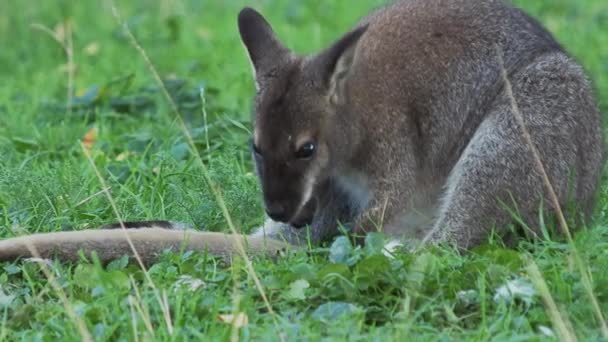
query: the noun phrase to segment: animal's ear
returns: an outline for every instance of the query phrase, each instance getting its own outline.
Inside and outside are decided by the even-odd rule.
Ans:
[[[353,62],[357,45],[361,37],[367,29],[367,24],[349,32],[342,37],[329,48],[323,52],[318,57],[318,66],[321,70],[322,81],[326,87],[331,102],[335,104],[344,102],[344,82],[347,78]]]
[[[254,71],[254,76],[263,74],[267,72],[290,52],[277,38],[270,25],[261,14],[249,7],[245,7],[240,12],[238,16],[238,25],[241,38],[248,52]]]

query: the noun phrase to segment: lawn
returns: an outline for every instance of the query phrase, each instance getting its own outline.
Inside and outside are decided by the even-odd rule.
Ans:
[[[118,20],[113,14],[111,0],[0,1],[0,238],[30,233],[91,228],[117,219],[95,170],[99,170],[122,217],[127,220],[164,219],[182,221],[205,230],[228,231],[227,218],[205,179],[198,157],[189,152],[186,137],[144,57],[118,23],[125,21],[166,85],[214,183],[236,228],[246,233],[264,221],[261,196],[248,151],[250,104],[254,92],[250,68],[236,28],[236,15],[246,1],[174,0],[117,2]],[[364,247],[353,247],[347,239],[273,260],[254,258],[252,275],[238,257],[230,267],[205,253],[166,254],[148,270],[152,285],[141,269],[122,258],[104,268],[89,259],[75,264],[49,264],[51,282],[36,262],[0,263],[0,340],[79,340],[85,335],[97,340],[192,340],[196,339],[315,340],[323,338],[341,340],[553,340],[564,330],[585,341],[602,339],[601,324],[591,298],[595,299],[604,315],[608,314],[608,182],[604,178],[593,220],[576,232],[573,245],[554,234],[539,242],[524,242],[511,250],[492,240],[468,254],[444,248],[430,248],[409,254],[399,253],[388,257],[377,251],[381,236],[372,235]],[[608,113],[608,2],[601,0],[520,1],[516,3],[541,20],[585,67],[594,82],[603,113]],[[264,13],[286,45],[302,53],[320,50],[383,0],[259,0],[248,3]],[[589,272],[592,288],[586,287],[580,272]],[[254,276],[259,277],[268,303],[255,285]],[[580,256],[585,270],[576,262]]]

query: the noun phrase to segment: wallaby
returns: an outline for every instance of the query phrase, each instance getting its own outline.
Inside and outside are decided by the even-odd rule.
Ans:
[[[283,239],[294,245],[309,241],[316,243],[327,241],[340,233],[340,226],[355,236],[379,230],[404,243],[413,242],[449,243],[464,250],[487,240],[493,228],[503,236],[515,216],[533,233],[538,232],[537,217],[540,209],[554,210],[532,158],[531,148],[525,143],[510,104],[515,100],[561,204],[576,203],[583,213],[590,213],[603,164],[603,141],[601,117],[584,71],[540,24],[520,10],[499,0],[413,0],[397,2],[376,10],[328,48],[315,55],[299,56],[281,43],[266,20],[252,8],[243,8],[238,17],[239,30],[253,67],[256,90],[253,112],[252,153],[263,193],[265,208],[270,220],[251,237],[255,251],[270,237],[273,252],[288,245],[274,241]],[[68,251],[58,256],[70,260],[79,248],[92,249],[111,258],[130,251],[117,231],[105,230],[38,235],[23,238],[45,251]],[[158,229],[129,229],[145,257],[183,242],[183,232]],[[191,250],[215,244],[216,239],[229,239],[211,252],[234,250],[234,236],[192,233]],[[11,239],[0,242],[0,260],[8,260],[30,254],[22,240],[17,246]],[[513,99],[506,94],[503,69],[512,85]],[[172,227],[169,223],[143,224],[136,225]]]
[[[268,229],[261,232],[275,238],[281,235],[298,237],[297,226],[310,225],[313,242],[326,240],[338,233],[338,221],[357,235],[377,230],[406,241],[447,242],[466,249],[487,240],[492,227],[503,233],[515,212],[534,234],[538,213],[546,193],[512,109],[502,74],[504,68],[512,85],[514,97],[562,206],[571,199],[587,212],[592,205],[603,161],[603,140],[600,116],[590,85],[582,69],[541,25],[522,11],[498,0],[412,0],[397,2],[372,13],[330,47],[313,56],[298,56],[281,43],[266,20],[253,9],[244,9],[239,16],[239,29],[253,66],[257,93],[255,97],[253,151],[269,218],[291,224],[290,228]],[[546,200],[544,206],[554,210]]]

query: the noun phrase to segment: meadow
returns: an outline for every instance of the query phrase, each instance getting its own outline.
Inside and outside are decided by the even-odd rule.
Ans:
[[[367,12],[385,2],[380,0],[291,0],[223,1],[197,0],[115,1],[44,1],[1,0],[0,9],[0,239],[29,233],[92,228],[118,219],[103,190],[110,194],[124,220],[167,219],[185,222],[203,230],[228,231],[227,212],[237,230],[246,233],[264,221],[260,190],[249,155],[250,105],[254,91],[250,67],[238,35],[235,16],[245,4],[263,12],[284,42],[300,53],[316,52],[337,38]],[[413,253],[382,254],[382,235],[371,235],[364,246],[354,246],[347,238],[272,260],[264,258],[253,259],[254,275],[237,256],[230,267],[204,253],[165,253],[146,273],[123,257],[105,267],[89,259],[73,264],[49,263],[43,270],[37,262],[0,263],[0,340],[117,340],[312,340],[537,341],[558,339],[588,341],[608,339],[605,317],[608,313],[608,179],[603,178],[593,219],[577,229],[572,244],[556,234],[549,233],[540,241],[524,241],[510,250],[494,239],[466,254],[447,248],[427,248]],[[540,20],[584,67],[593,81],[602,112],[608,114],[608,2],[601,0],[516,0],[516,4]],[[191,154],[181,119],[198,150]],[[165,89],[179,108],[179,118],[166,100]],[[121,23],[126,23],[142,50],[138,50]],[[222,201],[211,191],[210,178]],[[264,296],[253,280],[259,278]],[[155,71],[162,78],[164,87],[157,82]]]

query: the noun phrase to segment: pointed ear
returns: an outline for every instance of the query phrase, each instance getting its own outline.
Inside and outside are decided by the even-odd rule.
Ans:
[[[324,84],[326,87],[331,102],[335,104],[344,102],[344,82],[347,78],[354,59],[356,47],[361,37],[366,31],[368,26],[364,25],[351,31],[346,34],[328,49],[321,53],[318,57]]]
[[[278,60],[289,54],[289,50],[278,40],[270,25],[261,14],[249,7],[245,7],[240,12],[238,16],[238,25],[241,38],[248,52],[254,71],[254,76],[265,73],[274,66]]]

